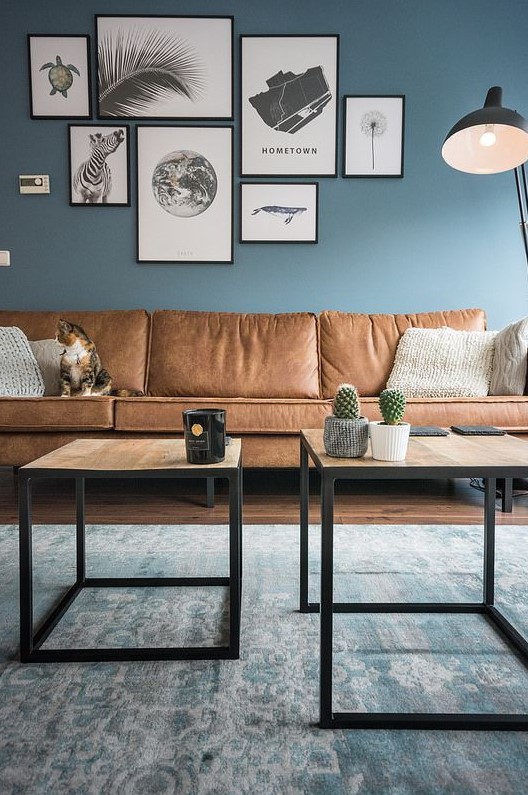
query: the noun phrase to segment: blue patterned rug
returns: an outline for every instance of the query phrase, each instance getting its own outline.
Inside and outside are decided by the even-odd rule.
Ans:
[[[524,795],[528,789],[528,734],[512,732],[326,731],[318,729],[318,616],[298,614],[298,528],[278,525],[245,527],[241,659],[237,661],[197,661],[20,665],[18,661],[18,534],[16,526],[0,526],[0,795],[254,795],[472,795]],[[340,615],[335,616],[335,710],[493,711],[528,712],[528,671],[480,615]],[[474,601],[481,600],[482,530],[477,527],[368,525],[336,527],[336,599]],[[159,589],[85,590],[47,641],[48,647],[87,644],[222,644],[228,611],[225,589]],[[91,526],[86,530],[89,576],[172,576],[226,573],[227,530],[224,526]],[[497,527],[497,600],[512,620],[528,633],[528,529],[521,527]],[[33,530],[37,613],[45,610],[73,580],[74,528],[38,526]],[[311,532],[311,599],[317,598],[317,532]]]

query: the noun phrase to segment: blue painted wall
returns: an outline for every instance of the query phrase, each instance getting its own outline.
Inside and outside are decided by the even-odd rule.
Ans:
[[[504,104],[528,116],[528,46],[528,3],[524,0],[267,0],[258,3],[245,0],[180,0],[115,0],[111,2],[56,0],[51,6],[38,0],[17,3],[3,2],[0,21],[2,89],[0,95],[0,249],[11,250],[12,266],[0,269],[0,305],[5,308],[179,308],[239,311],[340,310],[378,312],[418,311],[469,306],[485,307],[492,329],[528,313],[528,277],[519,231],[513,173],[481,177],[458,173],[445,165],[439,154],[444,135],[458,118],[482,105],[488,87],[497,84],[504,87]],[[238,35],[244,33],[340,33],[340,93],[406,94],[405,179],[370,180],[320,179],[319,245],[236,245],[234,265],[136,264],[135,259],[135,197],[131,208],[73,208],[68,205],[67,120],[33,121],[29,118],[26,33],[93,33],[94,13],[231,14],[235,17],[236,89],[238,93]],[[19,196],[17,175],[48,172],[53,190],[50,196]],[[235,123],[235,241],[238,237],[238,119]],[[341,118],[339,126],[339,172],[342,158]],[[136,154],[132,135],[132,163]],[[133,198],[136,176],[132,168]]]

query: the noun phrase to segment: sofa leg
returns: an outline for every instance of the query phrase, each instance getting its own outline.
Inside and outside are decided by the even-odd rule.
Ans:
[[[213,477],[207,477],[206,480],[206,504],[208,508],[214,508],[215,504],[215,486]]]
[[[501,506],[502,512],[508,513],[512,513],[513,482],[513,478],[505,478],[501,484]]]

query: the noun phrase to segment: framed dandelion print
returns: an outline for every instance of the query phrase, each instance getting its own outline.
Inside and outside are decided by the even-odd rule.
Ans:
[[[322,176],[337,177],[336,139],[337,135],[338,57],[339,35],[311,35],[301,36],[279,35],[250,35],[241,37],[241,175],[246,176]]]
[[[70,191],[70,206],[130,206],[129,175],[129,125],[79,125],[69,124],[68,129]]]
[[[179,126],[137,125],[137,162],[138,262],[177,263],[233,263],[232,186],[232,126]]]
[[[228,120],[233,119],[233,17],[210,16],[206,17],[149,15],[145,16],[126,15],[122,16],[98,15],[95,17],[97,44],[97,101],[99,118],[160,119],[191,119]]]
[[[30,95],[30,115],[32,119],[53,119],[66,117],[70,119],[86,119],[92,117],[91,100],[90,63],[90,37],[86,35],[58,35],[28,34],[27,39],[28,47]]]
[[[258,183],[240,183],[240,243],[247,243],[318,243],[318,183]]]
[[[405,95],[374,95],[370,96],[354,95],[344,97],[344,144],[343,177],[403,177],[404,167],[404,125]]]

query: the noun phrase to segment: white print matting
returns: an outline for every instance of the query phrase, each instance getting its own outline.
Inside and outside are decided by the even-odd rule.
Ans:
[[[318,183],[293,184],[289,183],[266,184],[262,183],[242,183],[240,196],[241,216],[240,242],[275,242],[316,243],[318,239]]]
[[[89,36],[50,36],[30,34],[28,38],[30,73],[31,105],[31,118],[91,118],[90,95],[89,43]]]
[[[373,177],[380,176],[403,177],[403,149],[405,96],[344,96],[345,127],[344,144],[344,167],[343,176]]]
[[[232,128],[221,126],[153,126],[137,125],[138,262],[208,262],[229,263],[233,262],[232,197]]]
[[[76,205],[121,205],[126,206],[130,205],[129,188],[129,129],[127,125],[69,125],[70,173],[70,203]],[[104,166],[102,165],[98,145],[104,144],[104,139],[108,140],[108,152],[104,151]]]
[[[249,176],[277,175],[288,176],[336,176],[336,148],[338,35],[322,36],[241,36],[242,175]]]

